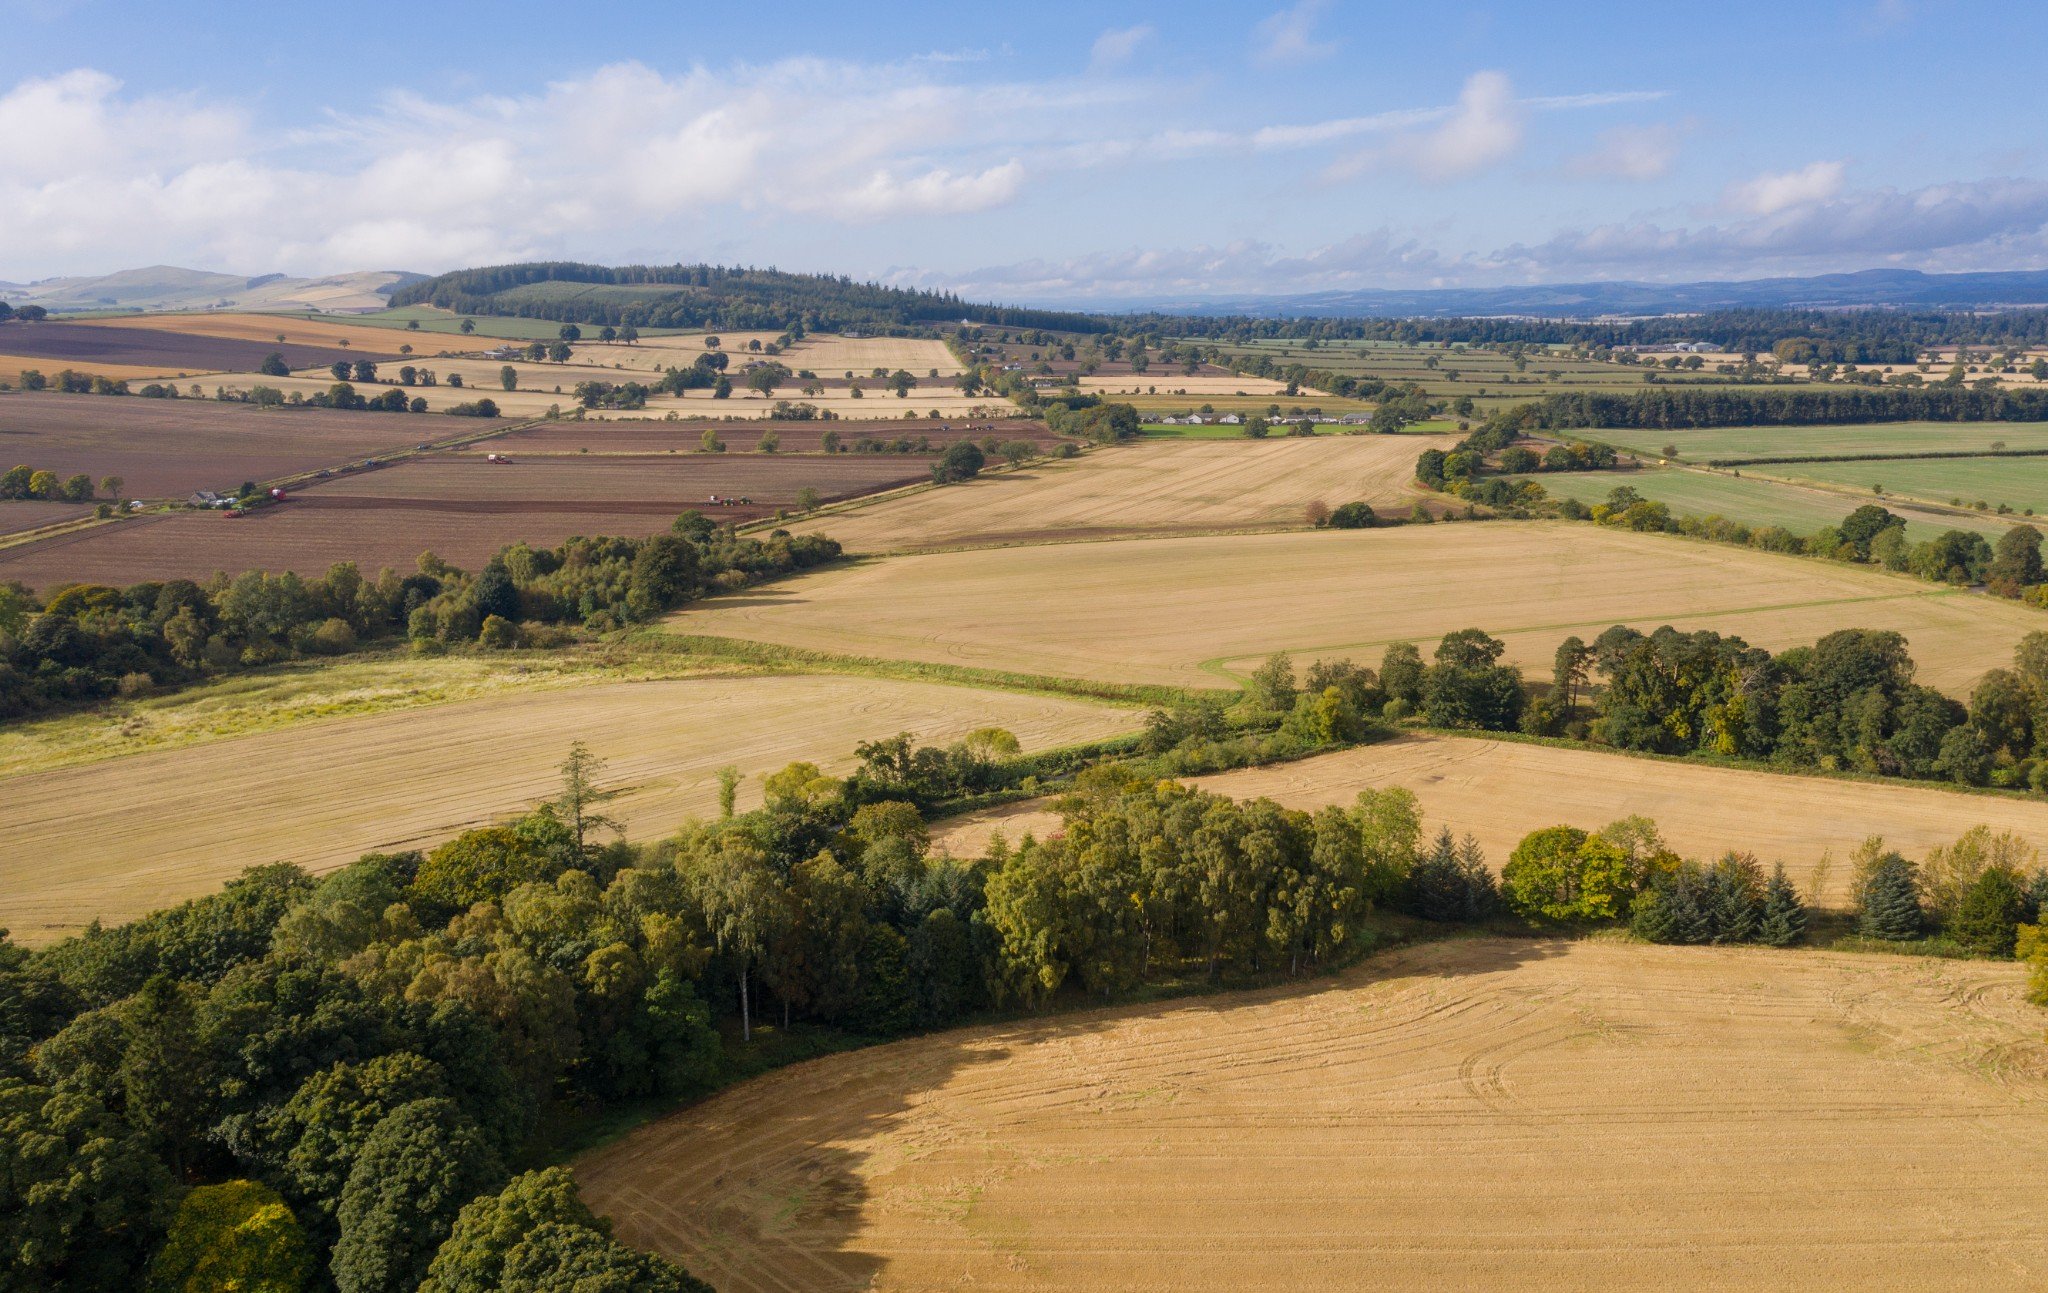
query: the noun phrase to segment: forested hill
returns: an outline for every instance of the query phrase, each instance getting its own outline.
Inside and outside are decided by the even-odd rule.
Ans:
[[[786,329],[800,324],[805,330],[840,331],[848,328],[933,326],[958,321],[1080,332],[1103,332],[1106,323],[1096,316],[1072,312],[969,303],[950,293],[888,287],[844,277],[705,265],[609,267],[569,262],[539,262],[459,270],[404,287],[392,294],[393,306],[426,303],[467,314],[505,315],[592,324],[739,329]]]

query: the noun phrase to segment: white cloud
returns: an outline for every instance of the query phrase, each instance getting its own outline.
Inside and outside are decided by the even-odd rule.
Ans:
[[[1156,30],[1151,24],[1141,24],[1126,28],[1105,30],[1095,40],[1091,49],[1090,66],[1099,70],[1112,68],[1128,62],[1140,48],[1156,35]]]
[[[978,212],[1016,199],[1031,170],[1015,144],[1020,116],[1051,132],[1085,128],[1128,93],[1112,87],[954,80],[925,60],[883,67],[817,59],[790,60],[666,76],[638,63],[615,64],[529,94],[446,101],[397,92],[366,115],[333,115],[313,129],[264,129],[237,107],[187,98],[128,95],[114,78],[88,68],[20,82],[0,97],[0,277],[100,271],[120,265],[172,260],[247,271],[327,272],[342,267],[439,268],[463,262],[573,252],[592,241],[693,244],[734,215],[781,212],[850,223]]]
[[[1336,51],[1337,43],[1318,38],[1315,28],[1327,6],[1328,0],[1299,0],[1295,4],[1262,20],[1255,29],[1260,42],[1255,58],[1263,65],[1274,66],[1307,62],[1327,57]]]
[[[1832,198],[1843,189],[1846,165],[1841,161],[1817,161],[1797,170],[1763,174],[1731,187],[1726,201],[1733,210],[1756,216],[1769,216],[1791,208],[1806,206]]]
[[[1662,178],[1671,172],[1678,156],[1680,130],[1669,123],[1638,126],[1621,126],[1602,132],[1592,150],[1569,159],[1565,165],[1566,174],[1576,178],[1646,181]]]
[[[1412,131],[1386,145],[1356,152],[1333,163],[1324,173],[1327,179],[1342,181],[1385,166],[1401,166],[1428,183],[1443,184],[1474,175],[1512,157],[1523,142],[1527,104],[1515,98],[1509,78],[1497,71],[1481,71],[1469,76],[1454,107],[1426,118],[1437,123],[1429,128]]]

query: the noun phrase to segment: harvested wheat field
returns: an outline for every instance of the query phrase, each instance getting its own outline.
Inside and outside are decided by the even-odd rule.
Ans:
[[[725,1293],[928,1289],[1158,1291],[1740,1288],[2035,1289],[2048,1282],[2048,1223],[2040,1209],[2038,1146],[2048,1131],[2048,1084],[2039,1010],[2022,1000],[2023,971],[2009,964],[1583,941],[1466,939],[1392,952],[1327,982],[964,1030],[816,1060],[761,1078],[638,1131],[576,1163],[586,1196],[626,1241],[676,1257]]]
[[[1110,395],[1172,392],[1191,396],[1222,395],[1283,396],[1287,387],[1283,381],[1228,372],[1208,372],[1192,375],[1171,371],[1141,373],[1126,373],[1078,377],[1078,386],[1083,392]],[[1322,393],[1302,386],[1297,396],[1286,396],[1287,399],[1314,398]]]
[[[1896,629],[1907,636],[1923,682],[1963,695],[1987,669],[2009,664],[2014,645],[2028,632],[2048,627],[2048,618],[2023,606],[1876,571],[1583,524],[1494,522],[1394,527],[1369,531],[1168,538],[1002,548],[890,558],[757,590],[744,601],[691,610],[687,631],[874,656],[969,664],[1102,680],[1226,686],[1268,652],[1286,649],[1304,660],[1348,655],[1372,664],[1392,640],[1422,641],[1426,653],[1445,632],[1476,626],[1507,640],[1510,660],[1547,675],[1557,643],[1569,634],[1590,638],[1613,623],[1712,629],[1778,650],[1844,628]]]
[[[795,530],[829,534],[855,553],[914,551],[970,545],[1233,529],[1300,527],[1306,524],[1304,509],[1313,500],[1332,506],[1356,500],[1408,510],[1416,454],[1429,447],[1447,448],[1455,438],[1361,436],[1275,439],[1262,441],[1158,441],[1098,449],[1079,459],[1046,462],[935,492],[893,499],[804,523]]]
[[[1674,850],[1709,862],[1727,850],[1753,851],[1767,867],[1780,861],[1807,899],[1828,906],[1846,906],[1851,851],[1873,833],[1915,860],[1979,823],[2048,843],[2048,802],[1903,784],[1829,779],[1688,764],[1488,739],[1411,734],[1384,742],[1293,762],[1190,779],[1193,786],[1240,799],[1264,797],[1299,810],[1350,803],[1362,789],[1398,786],[1416,793],[1428,831],[1442,826],[1477,837],[1496,872],[1528,831],[1563,823],[1591,831],[1629,814],[1651,817]],[[980,856],[998,830],[1014,845],[1028,831],[1042,838],[1062,828],[1048,802],[1038,799],[962,817],[934,832],[936,840],[958,856]]]
[[[990,724],[1010,729],[1029,750],[1079,743],[1131,730],[1137,723],[1132,711],[1089,702],[856,677],[749,677],[579,684],[363,717],[308,722],[278,730],[0,779],[0,796],[14,805],[0,921],[22,943],[41,944],[97,918],[113,923],[208,892],[246,867],[283,860],[326,871],[371,850],[430,846],[465,829],[516,813],[558,791],[557,766],[577,739],[610,763],[605,780],[628,791],[606,809],[638,840],[654,838],[716,805],[715,769],[731,763],[745,774],[740,807],[760,803],[759,777],[800,758],[846,772],[856,742],[905,730],[938,744]]]

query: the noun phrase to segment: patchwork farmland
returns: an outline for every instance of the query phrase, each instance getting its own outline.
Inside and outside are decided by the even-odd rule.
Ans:
[[[744,523],[795,507],[799,491],[810,487],[827,501],[929,479],[929,457],[906,455],[809,454],[540,455],[493,462],[482,448],[461,453],[424,455],[373,471],[342,474],[293,491],[289,501],[240,516],[184,511],[148,515],[0,550],[0,577],[44,588],[75,580],[122,584],[254,569],[315,575],[337,562],[354,561],[368,573],[386,567],[409,573],[423,552],[472,570],[509,543],[552,546],[576,535],[640,537],[667,531],[681,512],[698,509],[719,523]],[[376,415],[334,414],[374,425]],[[722,506],[711,499],[748,501]]]

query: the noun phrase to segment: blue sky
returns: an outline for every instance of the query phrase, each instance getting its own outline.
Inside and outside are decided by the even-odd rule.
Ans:
[[[1911,0],[1701,6],[1357,3],[988,6],[357,4],[333,12],[233,2],[186,6],[77,0],[0,0],[0,281],[164,262],[245,273],[441,268],[519,258],[739,262],[936,285],[1003,300],[1182,299],[1207,295],[1596,279],[1746,277],[1890,266],[1945,270],[2048,267],[2048,121],[2038,7]]]

